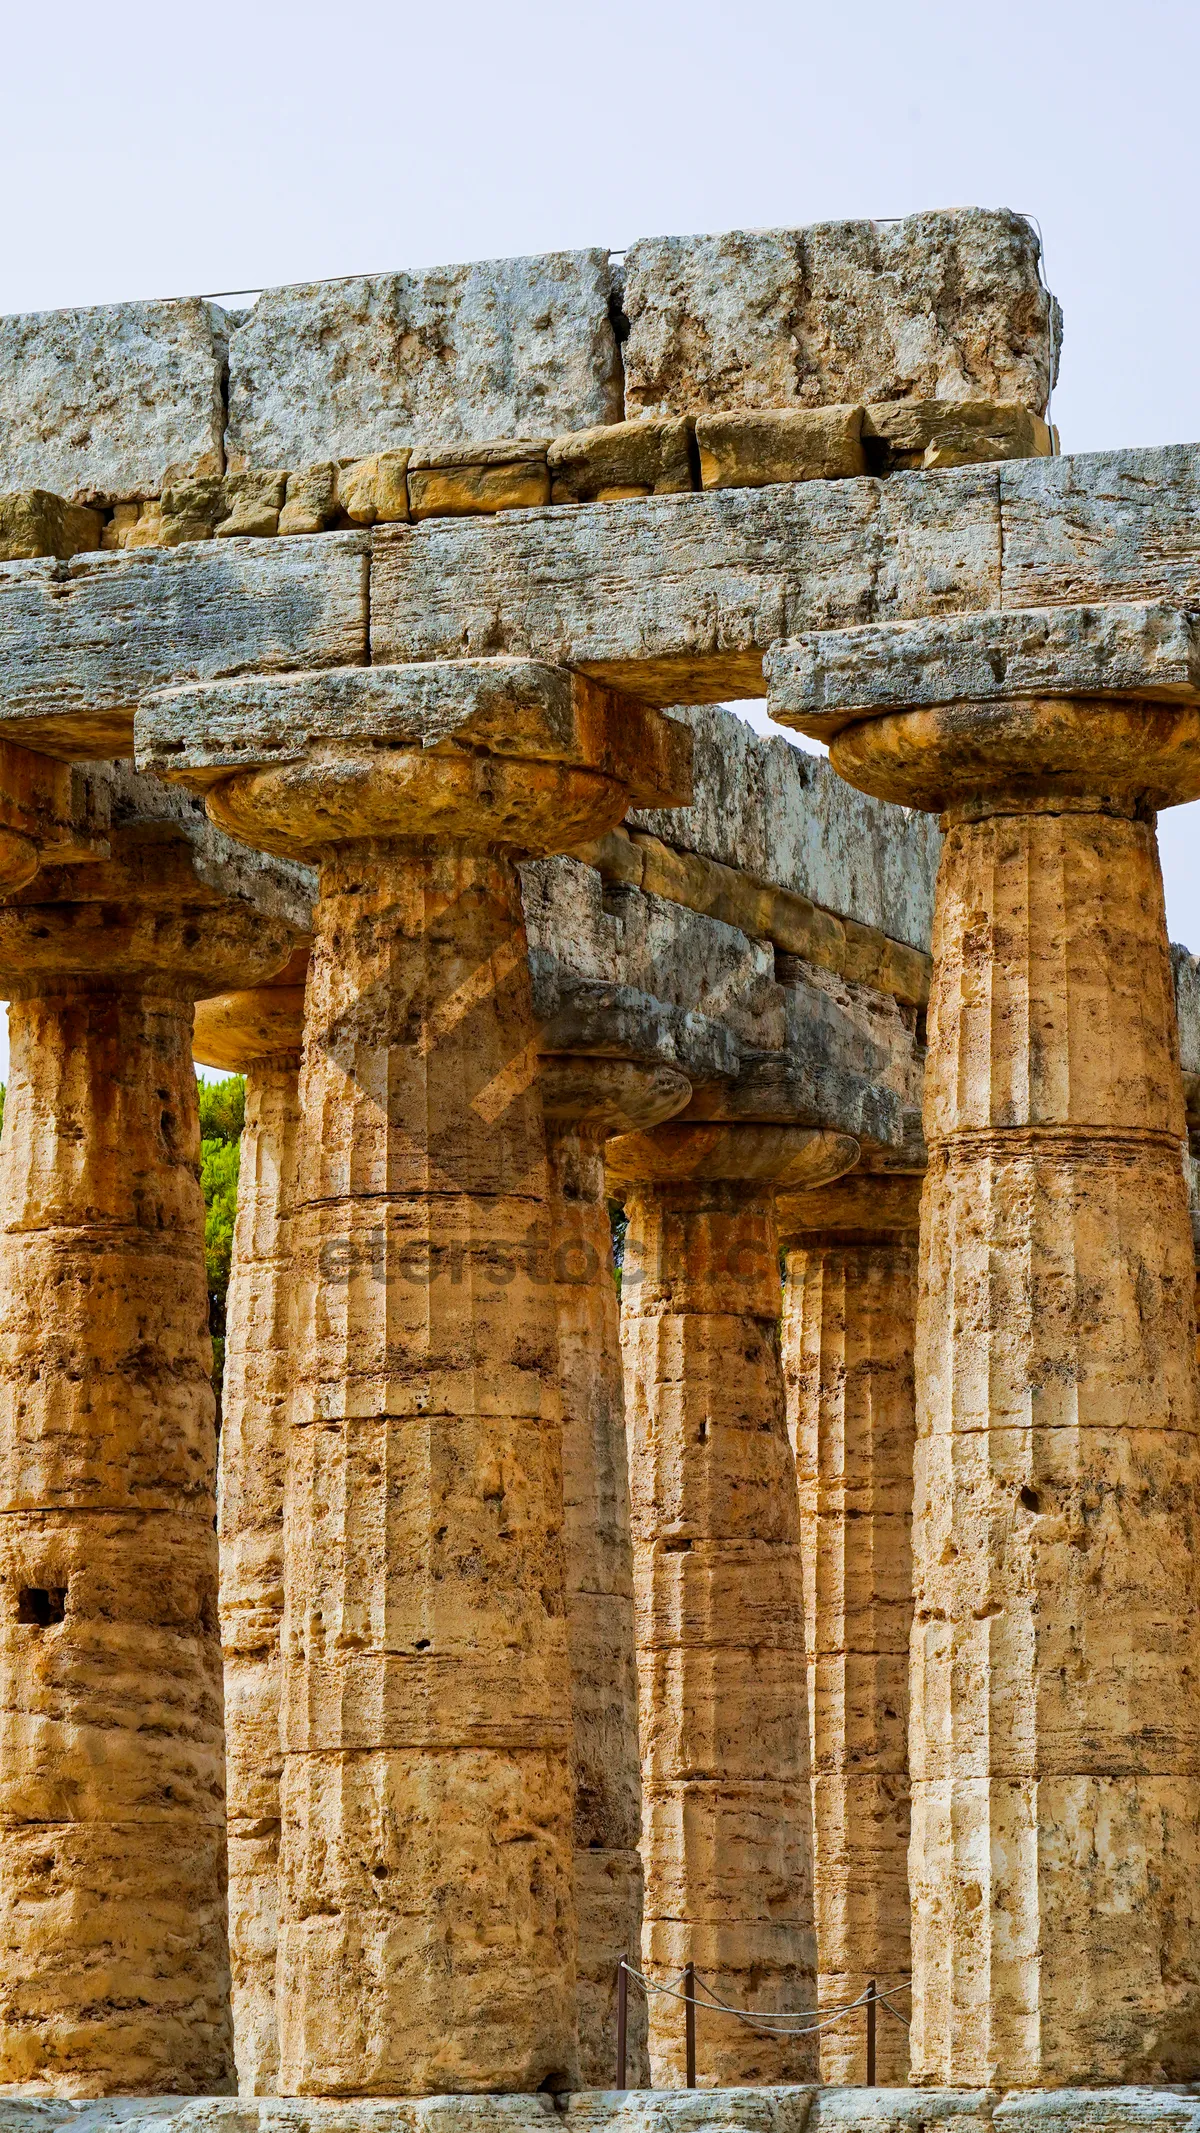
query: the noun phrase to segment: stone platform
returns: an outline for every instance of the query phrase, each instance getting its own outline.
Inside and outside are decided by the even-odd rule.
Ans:
[[[932,2089],[813,2086],[577,2093],[559,2097],[540,2094],[344,2100],[267,2097],[121,2097],[77,2100],[0,2096],[0,2133],[48,2133],[61,2127],[75,2133],[107,2133],[116,2128],[144,2128],[150,2133],[305,2133],[548,2133],[556,2120],[570,2133],[919,2133],[934,2127],[965,2133],[974,2125],[993,2125],[1001,2133],[1135,2133],[1135,2129],[1164,2127],[1175,2133],[1200,2133],[1200,2084],[996,2092]]]

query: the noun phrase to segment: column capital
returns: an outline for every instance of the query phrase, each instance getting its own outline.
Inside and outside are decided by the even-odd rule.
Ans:
[[[783,1185],[821,1184],[851,1167],[858,1157],[858,1143],[847,1134],[799,1126],[712,1123],[694,1124],[667,1123],[651,1131],[619,1136],[608,1145],[608,1168],[613,1177],[636,1184],[723,1185],[759,1194]]]
[[[600,1141],[644,1131],[671,1117],[686,1104],[692,1091],[689,1079],[676,1066],[647,1064],[613,1056],[559,1053],[542,1056],[539,1073],[543,1115],[549,1127],[561,1126]]]
[[[830,744],[831,763],[849,783],[880,798],[941,813],[1037,812],[1043,805],[1141,815],[1200,796],[1200,628],[1190,614],[1164,603],[1113,602],[1104,605],[983,612],[809,634],[774,647],[767,661],[772,716]]]
[[[138,765],[205,794],[210,818],[244,841],[286,856],[314,859],[335,845],[376,838],[418,842],[431,836],[528,855],[568,850],[614,826],[630,805],[672,806],[691,799],[691,732],[682,723],[571,671],[527,659],[495,658],[249,677],[156,692],[137,713]]]
[[[186,838],[143,838],[135,832],[112,832],[108,857],[91,863],[44,867],[29,884],[0,904],[0,981],[10,998],[54,981],[134,982],[194,998],[228,988],[234,982],[266,978],[286,961],[294,943],[294,929],[283,919],[260,911],[244,898],[224,896],[198,876]]]
[[[304,987],[310,951],[309,941],[300,942],[283,968],[262,984],[214,996],[197,1003],[194,1026],[193,1055],[200,1064],[233,1072],[243,1072],[268,1059],[299,1059],[303,1041]]]

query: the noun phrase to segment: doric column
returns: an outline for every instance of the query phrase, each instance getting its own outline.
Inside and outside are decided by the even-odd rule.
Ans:
[[[856,2000],[871,1982],[902,1984],[909,1974],[908,1650],[912,1613],[911,1523],[915,1421],[912,1383],[920,1177],[856,1172],[819,1189],[779,1196],[775,1207],[785,1266],[782,1344],[789,1427],[797,1457],[811,1732],[815,1910],[819,2002],[830,2008]],[[822,2081],[856,2086],[866,2080],[866,2017],[861,2011],[823,2032],[819,2049]],[[900,2086],[908,2079],[908,2031],[882,2007],[877,2014],[876,2080]],[[906,2018],[907,1995],[892,1996]]]
[[[1164,608],[1119,607],[984,614],[817,636],[773,656],[773,684],[784,715],[828,733],[836,768],[863,790],[943,812],[925,1107],[929,1167],[923,1211],[918,1333],[912,1704],[913,2074],[919,2082],[993,2087],[1193,2079],[1200,2071],[1200,1709],[1196,1695],[1198,1532],[1192,1245],[1180,1153],[1184,1115],[1153,810],[1200,793],[1197,650],[1191,621]]]
[[[279,1674],[283,1592],[283,1517],[288,1395],[293,1362],[291,1219],[298,1155],[300,1050],[303,1033],[303,979],[308,950],[303,947],[271,984],[199,1003],[195,1017],[194,1056],[204,1064],[246,1073],[246,1104],[228,1301],[218,1488],[219,1592],[225,1699],[229,1938],[234,2051],[240,2093],[273,2094],[279,2074],[275,2003],[280,1807]]]
[[[549,1235],[563,1405],[563,1477],[567,1618],[575,1765],[574,1854],[580,2085],[586,2088],[612,2088],[616,2063],[616,1971],[620,1958],[639,1966],[642,1924],[641,1801],[628,1473],[618,1307],[605,1188],[604,1144],[613,1135],[653,1125],[681,1108],[691,1092],[686,1076],[671,1067],[651,1068],[613,1057],[559,1054],[542,1059],[540,1081],[549,1160]],[[636,1991],[630,1994],[626,2070],[629,2087],[649,2086],[645,2001]]]
[[[575,2076],[572,1739],[562,1554],[561,1436],[556,1329],[548,1271],[547,1176],[517,857],[570,847],[614,824],[634,798],[686,799],[689,735],[658,715],[550,668],[502,659],[248,680],[174,692],[138,715],[145,760],[209,786],[209,814],[246,841],[321,862],[306,1002],[299,1179],[293,1225],[297,1318],[286,1480],[281,1901],[277,1976],[281,2091],[308,2094],[405,2094],[566,2086]]]
[[[610,1172],[629,1183],[621,1308],[630,1440],[643,1786],[643,1855],[646,1877],[645,1962],[660,1983],[692,1961],[705,1984],[727,2003],[758,2011],[812,2009],[814,1986],[808,1733],[796,1477],[787,1436],[779,1348],[780,1279],[771,1187],[834,1176],[858,1155],[853,1139],[796,1128],[673,1124],[610,1143]],[[771,2038],[724,2015],[698,2014],[698,2078],[705,2087],[811,2079],[817,2067],[814,2041]],[[684,2072],[683,2007],[657,1996],[650,2003],[650,2051],[655,2084],[680,2085]]]
[[[214,1492],[215,1443],[195,1080],[190,1050],[195,995],[265,974],[288,955],[289,932],[200,886],[183,841],[114,834],[109,862],[50,869],[0,911],[0,985],[10,1001],[10,1051],[0,1215],[0,2082],[66,2095],[224,2091],[232,2075],[226,1940],[224,1771]]]

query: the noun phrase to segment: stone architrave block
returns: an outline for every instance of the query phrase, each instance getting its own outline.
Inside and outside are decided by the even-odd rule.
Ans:
[[[12,315],[0,319],[0,490],[43,487],[80,502],[135,500],[158,495],[168,465],[219,476],[223,469],[225,315],[216,307],[197,298]]]
[[[352,531],[279,541],[207,541],[181,547],[75,557],[68,564],[40,561],[0,565],[0,734],[69,759],[131,754],[134,707],[149,690],[217,674],[350,665],[368,658],[367,533]]]
[[[859,405],[824,408],[745,411],[699,417],[696,426],[702,485],[705,489],[755,486],[862,475],[867,471],[862,441],[863,410]]]
[[[622,419],[621,359],[609,312],[613,284],[607,252],[594,249],[382,275],[266,291],[230,339],[228,455],[231,466],[293,466],[424,444],[555,434]]]
[[[812,633],[774,648],[765,662],[772,716],[809,733],[832,737],[845,725],[860,718],[961,703],[1003,703],[1028,698],[1119,698],[1187,704],[1200,702],[1200,631],[1193,617],[1164,603],[1114,604],[933,617],[899,625]]]
[[[907,399],[1015,400],[1042,413],[1056,370],[1062,316],[1039,279],[1037,237],[1027,220],[1006,210],[963,209],[914,215],[895,223],[833,222],[810,227],[642,240],[626,254],[623,306],[631,328],[624,349],[627,415],[713,412]]]

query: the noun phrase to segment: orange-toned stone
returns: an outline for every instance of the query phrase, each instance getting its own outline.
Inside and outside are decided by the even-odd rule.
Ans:
[[[559,2089],[576,2079],[573,1735],[562,1539],[561,1408],[537,1046],[516,859],[604,832],[638,796],[667,796],[688,762],[679,729],[576,678],[524,662],[482,661],[225,683],[173,693],[146,709],[142,730],[175,774],[208,790],[209,814],[250,842],[320,863],[306,1002],[298,1186],[292,1221],[296,1354],[285,1475],[280,1915],[277,1969],[281,2092],[313,2096]]]
[[[643,1901],[641,1818],[632,1556],[618,1304],[605,1191],[604,1144],[614,1134],[652,1125],[683,1107],[691,1090],[686,1077],[672,1067],[650,1068],[612,1057],[552,1055],[542,1060],[540,1080],[550,1168],[550,1244],[563,1404],[564,1545],[575,1764],[574,1862],[580,2078],[583,2087],[611,2088],[616,2072],[617,1965],[622,1958],[640,1968]],[[635,1988],[630,1992],[625,2074],[630,2088],[649,2087],[646,2000]]]
[[[923,1206],[918,1320],[912,1704],[913,2078],[987,2088],[1191,2080],[1200,2065],[1200,1743],[1194,1716],[1200,1561],[1193,1251],[1181,1154],[1185,1116],[1153,809],[1200,795],[1200,699],[1195,622],[1166,605],[1011,611],[813,637],[778,655],[778,682],[799,722],[835,731],[830,757],[853,784],[943,813],[925,1106],[929,1166]]]
[[[910,1950],[908,1872],[908,1649],[912,1610],[911,1517],[915,1426],[913,1376],[919,1177],[855,1172],[824,1188],[779,1197],[776,1218],[785,1251],[783,1353],[789,1422],[797,1459],[812,1737],[815,1901],[819,2002],[830,2009],[857,2000],[872,1983],[897,1986],[892,1998],[906,2017]],[[866,2079],[866,2016],[860,2011],[822,2032],[820,2077],[827,2082],[858,2085]],[[884,2007],[877,2014],[876,2078],[885,2085],[905,2085],[908,2077],[908,2030]]]
[[[645,1963],[652,1978],[666,1983],[691,1959],[704,1986],[730,2004],[764,2013],[813,2007],[815,1986],[807,1709],[796,1475],[786,1430],[778,1330],[781,1291],[771,1189],[780,1176],[813,1183],[855,1160],[854,1141],[799,1129],[668,1125],[611,1143],[610,1170],[630,1182],[621,1310],[630,1434],[646,1873]],[[774,2038],[723,2015],[697,2015],[697,2079],[712,2087],[812,2079],[817,2069],[814,2040]],[[676,2000],[654,1997],[650,2014],[651,2064],[657,2085],[679,2084],[684,2072],[684,2010]]]
[[[140,855],[119,841],[111,863],[45,872],[20,902],[0,908],[0,980],[11,1002],[0,1241],[0,2083],[61,2095],[224,2091],[232,2077],[225,1919],[224,1761],[213,1481],[215,1446],[191,1018],[196,993],[265,972],[286,956],[289,935],[192,883],[192,903],[170,893],[172,866],[189,871],[173,847],[162,854],[166,890],[139,903]]]
[[[202,1062],[246,1072],[246,1113],[241,1145],[238,1200],[227,1308],[219,1487],[220,1608],[225,1690],[231,2003],[239,2091],[248,2095],[274,2094],[279,2074],[275,2000],[280,1816],[280,1639],[284,1598],[283,1519],[288,1400],[293,1359],[290,1221],[295,1193],[299,1130],[298,1084],[303,1025],[304,947],[272,984],[207,1001],[197,1007],[193,1051]]]

